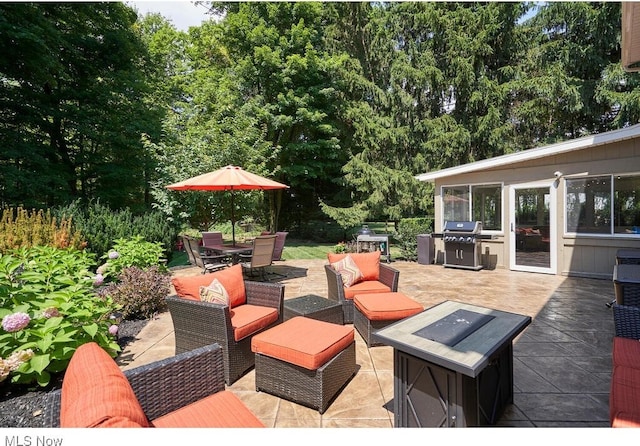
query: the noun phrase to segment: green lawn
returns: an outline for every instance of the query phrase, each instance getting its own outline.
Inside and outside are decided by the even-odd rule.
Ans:
[[[304,259],[327,259],[327,252],[333,252],[334,244],[321,244],[313,242],[291,239],[286,239],[282,257],[283,260]],[[171,259],[167,266],[171,267],[180,266],[189,264],[186,252],[182,251],[174,251]]]
[[[335,244],[327,244],[295,239],[287,238],[285,244],[282,256],[282,260],[309,259],[326,259],[329,252],[333,252]],[[181,252],[175,251],[168,265],[170,267],[185,265],[189,265],[186,252]],[[373,229],[376,233],[386,233],[390,232],[390,227],[385,227],[385,223],[374,223],[369,225],[369,229]],[[398,258],[399,252],[399,248],[392,245],[391,250],[392,258]]]

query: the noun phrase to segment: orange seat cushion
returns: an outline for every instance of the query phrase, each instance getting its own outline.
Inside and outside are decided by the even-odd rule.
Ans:
[[[352,326],[345,326],[303,317],[297,316],[253,337],[252,342],[252,351],[312,370],[316,370],[350,345],[354,340],[354,330]]]
[[[164,428],[237,428],[264,427],[263,423],[247,408],[237,396],[230,391],[225,390],[171,412],[152,421],[153,427]]]
[[[61,393],[60,427],[148,427],[149,423],[128,381],[114,360],[97,343],[91,342],[80,346],[73,355],[65,373]]]
[[[362,294],[354,296],[354,304],[367,319],[379,321],[398,320],[408,317],[423,311],[423,307],[412,299],[401,293],[397,292],[391,292],[389,293]]]
[[[222,285],[229,295],[230,308],[233,308],[246,302],[246,294],[241,264],[237,264],[225,269],[212,273],[197,276],[179,277],[172,277],[172,283],[178,296],[183,298],[200,301],[200,287],[210,285],[214,279],[217,279]]]
[[[334,253],[328,253],[328,260],[330,264],[336,263],[349,255],[353,260],[362,274],[362,280],[367,281],[377,281],[379,277],[380,259],[380,251],[372,251],[374,252],[362,253],[342,253],[338,254]]]
[[[629,418],[629,414],[637,414],[640,408],[640,369],[628,367],[623,367],[615,365],[612,376],[609,406],[610,406],[610,421],[612,426],[617,418],[623,419],[623,414],[627,414],[626,418]]]
[[[231,310],[231,322],[234,332],[234,339],[238,341],[263,329],[274,322],[278,319],[278,313],[277,309],[271,307],[267,307],[248,304],[244,304],[236,307]]]
[[[391,292],[391,288],[376,280],[372,281],[370,280],[361,282],[355,284],[350,287],[344,289],[344,294],[346,299],[353,299],[356,295],[360,294],[379,293],[387,293]]]
[[[640,341],[633,339],[615,336],[613,342],[612,355],[613,359],[613,363],[617,366],[629,367],[633,368],[640,369]]]

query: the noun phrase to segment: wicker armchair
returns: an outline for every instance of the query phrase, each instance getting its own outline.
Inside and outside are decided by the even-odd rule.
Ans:
[[[349,299],[345,297],[345,290],[341,274],[336,271],[331,265],[325,265],[325,269],[328,286],[328,298],[342,304],[344,320],[344,323],[353,323],[354,319],[354,306],[353,299]],[[389,288],[391,292],[397,292],[399,280],[399,271],[390,267],[387,264],[379,263],[379,276],[378,281]]]
[[[621,305],[614,303],[613,306],[613,310],[615,330],[615,336],[633,339],[640,339],[640,308],[635,306]]]
[[[205,418],[206,425],[200,426],[193,420],[189,421],[195,426],[168,425],[174,427],[258,427],[263,425],[242,403],[232,397],[221,401],[222,406],[212,406],[208,404],[198,406],[199,402],[209,398],[213,395],[221,396],[226,392],[223,371],[222,350],[219,345],[208,345],[203,347],[122,372],[128,381],[147,419],[152,421],[164,416],[170,416],[174,412],[194,404],[207,414]],[[62,404],[62,389],[48,393],[45,403],[43,421],[43,427],[60,427],[60,415]],[[184,422],[184,417],[177,417],[172,420],[177,424]],[[233,413],[229,413],[230,409],[229,403],[234,406]]]
[[[248,281],[244,281],[246,296],[246,304],[275,308],[278,310],[278,319],[273,323],[238,341],[235,340],[233,327],[231,323],[231,311],[228,305],[218,304],[186,299],[175,296],[168,296],[166,300],[173,321],[177,354],[210,344],[219,343],[223,351],[225,381],[229,386],[255,365],[255,356],[251,350],[251,340],[252,336],[276,325],[283,321],[284,285],[275,283]]]

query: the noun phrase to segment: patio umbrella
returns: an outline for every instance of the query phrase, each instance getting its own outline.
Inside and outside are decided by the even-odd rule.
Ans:
[[[166,186],[168,189],[175,190],[223,191],[231,191],[231,216],[233,245],[235,246],[235,228],[234,205],[234,192],[237,190],[271,190],[288,188],[289,186],[255,174],[246,171],[239,167],[230,165],[220,169],[197,176]]]

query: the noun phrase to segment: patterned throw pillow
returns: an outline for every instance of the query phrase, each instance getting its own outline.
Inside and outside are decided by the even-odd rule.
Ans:
[[[205,302],[214,303],[225,305],[229,305],[229,296],[226,290],[222,284],[217,280],[219,279],[214,279],[209,286],[205,287],[206,286],[200,286],[200,300]]]
[[[345,287],[349,287],[358,282],[362,280],[363,276],[362,273],[350,255],[348,255],[339,261],[331,264],[331,265],[337,272],[341,274],[342,280]]]

